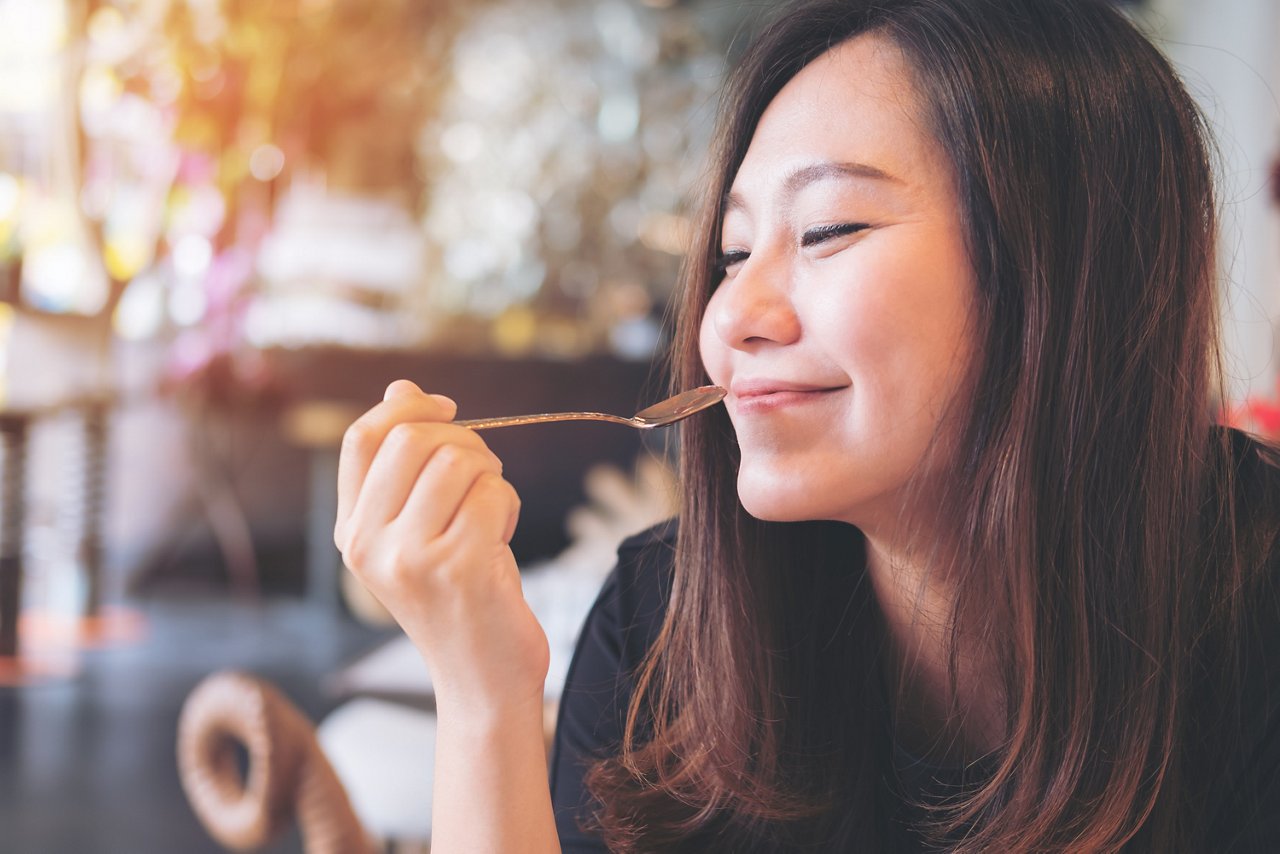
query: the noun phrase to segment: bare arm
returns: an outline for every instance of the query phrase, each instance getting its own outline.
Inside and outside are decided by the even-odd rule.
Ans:
[[[438,719],[432,854],[467,852],[558,852],[543,740],[541,701],[550,658],[547,638],[523,597],[518,568],[509,547],[521,503],[501,474],[503,465],[474,431],[450,423],[457,409],[450,400],[425,394],[413,384],[401,380],[390,386],[384,399],[347,430],[340,459],[335,540],[351,570],[395,618],[427,662],[435,689]]]
[[[560,852],[548,784],[542,720],[541,702],[531,708],[486,718],[461,708],[439,709],[434,799],[432,822],[432,854],[454,854],[458,852]]]

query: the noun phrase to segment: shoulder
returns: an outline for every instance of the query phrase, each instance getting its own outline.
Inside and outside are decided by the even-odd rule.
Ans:
[[[1197,740],[1206,745],[1219,745],[1219,752],[1205,758],[1206,768],[1220,762],[1225,777],[1208,796],[1216,800],[1209,829],[1225,851],[1273,851],[1280,845],[1280,536],[1280,448],[1268,441],[1233,429],[1226,431],[1225,446],[1232,476],[1233,524],[1228,539],[1242,561],[1237,597],[1240,621],[1232,651],[1210,660],[1194,730],[1204,734]],[[1235,702],[1212,689],[1222,674],[1233,675]]]
[[[1216,506],[1210,508],[1209,531],[1227,531],[1226,542],[1217,537],[1218,547],[1225,546],[1243,561],[1246,571],[1246,587],[1251,583],[1274,584],[1280,567],[1280,444],[1232,428],[1223,428],[1212,454],[1219,461],[1213,466],[1219,479],[1214,495]],[[1224,558],[1228,552],[1218,552]]]
[[[1280,444],[1273,440],[1251,434],[1232,428],[1224,428],[1226,455],[1233,475],[1233,485],[1237,499],[1244,502],[1250,518],[1257,521],[1274,520],[1280,513]]]
[[[1280,448],[1273,444],[1237,430],[1230,430],[1229,434],[1231,461],[1233,466],[1234,516],[1235,524],[1229,540],[1238,548],[1244,573],[1240,578],[1244,624],[1243,651],[1249,664],[1261,665],[1261,670],[1252,667],[1247,674],[1255,686],[1259,678],[1275,687],[1275,693],[1280,694]],[[1273,704],[1280,711],[1280,699]]]
[[[620,559],[646,553],[673,554],[678,533],[679,524],[677,519],[671,518],[657,524],[645,530],[624,539],[618,549]]]
[[[614,573],[622,581],[645,583],[669,586],[674,570],[674,561],[679,522],[675,519],[669,519],[625,539],[618,547],[618,561]]]
[[[587,685],[626,690],[631,675],[643,660],[656,638],[666,614],[674,571],[676,524],[670,520],[626,539],[618,546],[616,563],[605,579],[580,631],[565,687],[567,694]]]
[[[655,637],[665,615],[673,581],[678,523],[672,518],[626,539],[619,545],[617,562],[602,588],[596,610],[605,611],[618,636],[622,661],[627,665],[637,664]]]
[[[1235,487],[1240,497],[1257,499],[1266,503],[1266,509],[1274,511],[1278,508],[1273,506],[1275,498],[1280,495],[1280,445],[1274,441],[1253,435],[1234,428],[1224,428],[1229,457],[1235,477]]]

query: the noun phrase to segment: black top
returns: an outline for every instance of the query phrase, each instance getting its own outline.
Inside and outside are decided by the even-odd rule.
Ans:
[[[666,611],[671,581],[676,524],[671,521],[624,541],[618,551],[618,563],[607,579],[583,626],[566,678],[560,705],[550,769],[550,786],[563,854],[608,851],[598,836],[581,830],[579,825],[591,812],[591,799],[582,782],[588,762],[615,751],[622,740],[628,704],[634,689],[633,675],[656,636]]]
[[[591,759],[612,754],[621,742],[627,708],[634,686],[632,676],[655,637],[664,617],[671,584],[676,523],[668,522],[625,541],[619,549],[618,564],[608,577],[586,620],[570,666],[561,703],[550,769],[551,793],[561,845],[566,854],[607,851],[598,836],[579,827],[593,808],[582,779]],[[1242,738],[1239,754],[1225,761],[1224,784],[1206,806],[1213,816],[1209,826],[1215,852],[1280,852],[1280,607],[1272,584],[1260,601],[1261,614],[1245,651],[1245,695],[1239,716]],[[913,803],[935,802],[955,793],[959,778],[956,771],[919,761],[898,747],[893,750],[896,783],[892,797],[900,802],[902,815],[910,815]]]

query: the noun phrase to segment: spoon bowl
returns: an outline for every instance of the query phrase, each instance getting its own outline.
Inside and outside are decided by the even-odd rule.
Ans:
[[[667,426],[704,410],[720,402],[728,392],[720,386],[704,386],[680,393],[641,410],[631,417],[595,412],[567,412],[534,414],[462,420],[453,423],[475,430],[481,430],[529,424],[579,420],[600,421],[627,425],[639,429],[649,429]]]

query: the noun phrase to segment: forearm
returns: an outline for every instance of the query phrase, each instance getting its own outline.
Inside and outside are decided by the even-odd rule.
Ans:
[[[433,854],[458,854],[462,852],[529,852],[535,854],[560,851],[549,790],[541,706],[489,717],[464,708],[439,707],[431,843]]]

